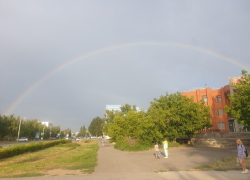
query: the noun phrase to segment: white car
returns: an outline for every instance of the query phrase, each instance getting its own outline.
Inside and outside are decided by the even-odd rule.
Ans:
[[[20,138],[15,140],[16,142],[27,141],[28,141],[28,138],[24,137],[22,137]]]
[[[107,135],[103,137],[108,140],[112,138]]]
[[[76,140],[77,141],[79,141],[84,138],[81,137],[77,137]]]

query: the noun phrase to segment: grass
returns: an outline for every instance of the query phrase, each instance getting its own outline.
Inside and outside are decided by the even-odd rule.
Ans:
[[[27,153],[9,158],[1,160],[0,165],[0,178],[19,177],[26,177],[41,176],[46,175],[48,170],[58,169],[77,170],[81,170],[82,173],[90,173],[94,172],[94,169],[97,164],[97,152],[99,148],[97,140],[90,140],[87,142],[83,141],[83,142],[72,143],[66,144],[61,144],[54,147],[49,148],[35,152]],[[69,174],[74,174],[73,172]]]
[[[221,160],[217,160],[209,164],[200,166],[193,169],[194,170],[199,170],[206,171],[211,170],[216,171],[220,171],[237,170],[242,170],[242,168],[241,166],[237,166],[236,157],[233,157],[225,159],[226,158],[222,157]],[[250,163],[250,158],[246,158],[244,162],[247,167]]]

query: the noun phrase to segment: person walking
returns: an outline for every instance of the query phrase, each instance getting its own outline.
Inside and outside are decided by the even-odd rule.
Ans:
[[[156,158],[160,159],[159,152],[159,147],[158,142],[156,142],[154,147],[155,151],[155,155],[156,153],[155,158]]]
[[[168,142],[166,138],[164,138],[163,146],[165,154],[165,157],[163,158],[168,158]]]
[[[103,135],[102,137],[102,142],[101,140],[102,146],[104,146],[105,140]]]
[[[235,142],[237,143],[238,157],[241,167],[242,165],[243,171],[240,173],[246,173],[248,172],[248,168],[247,170],[246,167],[244,163],[244,159],[246,158],[246,152],[245,154],[246,150],[245,147],[240,139],[239,139]]]

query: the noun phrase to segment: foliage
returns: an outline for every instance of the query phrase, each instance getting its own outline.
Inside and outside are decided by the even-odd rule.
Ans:
[[[176,142],[168,141],[168,147],[179,147],[180,145],[180,143]],[[160,142],[159,144],[160,144],[159,146],[162,150],[163,148],[163,143]]]
[[[126,114],[127,112],[132,111],[130,110],[136,111],[136,105],[130,106],[132,105],[126,104],[125,105],[120,107],[122,113]]]
[[[198,103],[194,102],[193,98],[189,98],[181,95],[182,94],[178,92],[173,94],[162,96],[158,99],[155,98],[147,112],[142,111],[138,112],[134,108],[127,104],[121,108],[123,111],[114,113],[109,112],[112,116],[112,120],[106,122],[106,131],[109,136],[115,141],[122,141],[125,137],[133,139],[138,139],[139,141],[149,145],[154,142],[158,141],[158,142],[162,141],[165,136],[171,139],[188,135],[190,139],[197,131],[200,131],[206,127],[211,127],[210,118],[209,106],[206,106],[204,102],[202,101]]]
[[[90,133],[92,136],[97,136],[95,137],[100,136],[103,134],[102,131],[102,124],[104,123],[102,118],[98,117],[97,117],[92,120],[88,129]]]
[[[126,151],[137,151],[148,150],[152,148],[151,145],[143,143],[144,142],[139,141],[138,143],[134,144],[130,144],[129,141],[125,140],[120,140],[122,141],[117,141],[115,145],[114,144],[114,148],[119,150]]]
[[[84,125],[80,127],[80,130],[77,136],[78,137],[82,136],[86,136],[86,130],[87,132],[85,125]]]
[[[60,144],[73,142],[70,140],[61,139],[61,140],[52,141],[43,143],[41,142],[40,142],[36,144],[32,142],[26,145],[19,145],[7,148],[1,149],[0,150],[0,159],[2,159],[14,156],[25,153],[26,152],[33,152],[38,150],[42,150],[42,149],[51,147]]]
[[[112,137],[112,139],[117,140],[117,141],[121,140],[125,137],[130,137],[133,139],[138,139],[141,135],[142,131],[143,133],[141,126],[143,124],[142,120],[143,121],[144,112],[143,111],[137,112],[132,109],[131,109],[127,111],[126,114],[121,113],[117,113],[114,117],[114,119],[109,123],[107,131],[108,135]]]
[[[182,94],[178,92],[173,94],[168,95],[168,93],[164,96],[162,96],[158,99],[154,99],[154,102],[151,103],[151,107],[148,111],[148,115],[150,115],[153,122],[155,123],[156,133],[160,134],[164,137],[168,137],[172,139],[174,138],[181,137],[185,135],[189,135],[189,139],[193,135],[198,131],[200,131],[206,127],[211,127],[210,118],[209,106],[206,106],[204,102],[202,101],[198,103],[194,102],[193,98],[189,98],[181,95]],[[156,139],[157,142],[160,139]]]
[[[43,128],[44,130],[44,137],[45,139],[51,136],[55,138],[60,131],[60,127],[58,126],[53,126],[47,127],[43,125],[36,119],[29,119],[24,121],[24,120],[19,117],[15,117],[13,113],[12,115],[8,116],[1,116],[0,114],[0,138],[7,138],[16,137],[18,136],[18,132],[19,124],[20,124],[20,133],[19,137],[26,137],[32,140],[33,139],[35,138],[36,132],[43,132]],[[51,135],[50,133],[51,131]]]
[[[250,127],[250,74],[247,74],[247,71],[243,70],[242,71],[242,75],[241,80],[232,87],[236,89],[236,91],[233,96],[229,95],[229,97],[231,104],[230,106],[226,106],[225,109],[225,110],[229,116],[234,117],[234,119],[238,121],[239,123],[244,125],[246,127]]]

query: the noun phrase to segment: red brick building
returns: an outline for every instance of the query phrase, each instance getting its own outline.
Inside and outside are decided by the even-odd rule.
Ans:
[[[202,98],[203,98],[206,104],[211,108],[210,112],[211,116],[211,122],[213,126],[208,130],[204,130],[204,131],[213,132],[237,132],[239,131],[238,124],[233,118],[229,117],[225,111],[224,110],[225,105],[230,105],[230,102],[227,95],[232,91],[234,91],[230,88],[230,84],[225,86],[219,89],[212,89],[208,87],[204,89],[197,89],[193,91],[183,92],[181,94],[188,97],[192,97],[193,96],[195,102],[198,102],[202,100]]]

